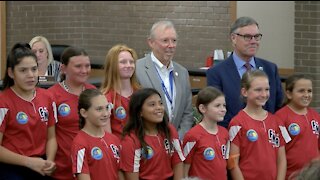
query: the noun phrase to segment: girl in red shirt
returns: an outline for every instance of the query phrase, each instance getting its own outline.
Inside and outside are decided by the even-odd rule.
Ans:
[[[120,168],[124,171],[125,178],[133,180],[144,179],[152,179],[162,180],[172,178],[175,180],[179,180],[182,178],[183,170],[183,165],[182,161],[185,159],[182,152],[177,132],[173,125],[169,124],[168,117],[165,113],[165,109],[159,94],[155,89],[149,88],[145,88],[137,91],[132,95],[129,106],[129,120],[124,129],[124,136],[121,143],[122,147]]]

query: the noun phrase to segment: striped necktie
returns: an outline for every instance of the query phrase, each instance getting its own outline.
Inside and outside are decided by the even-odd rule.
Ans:
[[[250,63],[246,62],[248,63],[244,63],[246,64],[244,65],[246,69],[246,71],[250,71],[251,70],[251,66]]]

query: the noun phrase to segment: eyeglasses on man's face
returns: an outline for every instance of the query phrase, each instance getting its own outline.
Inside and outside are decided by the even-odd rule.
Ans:
[[[249,41],[252,40],[253,37],[256,41],[260,41],[262,37],[262,34],[258,34],[254,35],[246,34],[243,35],[238,33],[233,33],[236,35],[243,37],[243,38],[245,41]]]

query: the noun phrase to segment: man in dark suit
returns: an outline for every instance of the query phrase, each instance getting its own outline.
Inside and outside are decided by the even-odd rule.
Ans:
[[[259,25],[255,20],[249,17],[239,17],[231,27],[230,34],[231,41],[234,48],[233,53],[225,60],[212,67],[206,72],[207,80],[207,85],[216,87],[222,91],[225,95],[226,100],[227,112],[223,121],[219,123],[221,125],[227,128],[231,120],[245,105],[240,95],[240,83],[242,75],[249,69],[259,69],[264,71],[268,75],[270,86],[270,97],[265,106],[266,110],[273,113],[280,108],[283,98],[282,86],[278,71],[277,65],[266,60],[255,57],[259,46],[262,35],[259,31]]]
[[[150,31],[150,35],[148,39],[148,43],[152,50],[152,52],[141,59],[137,60],[136,67],[136,75],[138,80],[142,87],[146,87],[155,88],[161,95],[162,100],[171,123],[175,126],[179,134],[180,139],[182,139],[185,133],[192,127],[193,123],[192,100],[192,96],[188,71],[182,66],[172,60],[175,53],[177,42],[177,34],[173,24],[171,21],[159,21],[153,25]]]

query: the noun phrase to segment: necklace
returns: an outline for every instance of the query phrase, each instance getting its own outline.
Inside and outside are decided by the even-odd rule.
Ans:
[[[63,81],[60,83],[65,90],[70,93],[71,93],[71,92],[70,88],[66,85],[65,81]],[[82,92],[83,90],[84,92],[85,88],[82,84]]]

